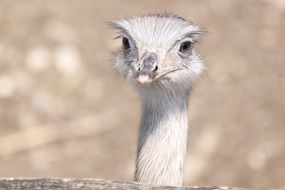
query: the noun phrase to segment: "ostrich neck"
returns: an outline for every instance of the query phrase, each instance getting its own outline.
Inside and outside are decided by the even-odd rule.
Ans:
[[[180,93],[161,91],[155,91],[142,94],[142,114],[139,137],[135,179],[136,181],[154,184],[165,185],[182,185],[184,163],[187,146],[187,139],[188,119],[187,115],[188,99],[188,92],[180,92]]]

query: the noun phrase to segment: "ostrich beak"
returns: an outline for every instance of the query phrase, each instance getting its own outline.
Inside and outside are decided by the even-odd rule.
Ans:
[[[157,55],[154,53],[150,52],[146,52],[143,56],[141,60],[141,62],[139,68],[137,72],[137,75],[136,80],[141,84],[148,84],[152,82],[156,75],[156,72],[158,68],[157,65]]]

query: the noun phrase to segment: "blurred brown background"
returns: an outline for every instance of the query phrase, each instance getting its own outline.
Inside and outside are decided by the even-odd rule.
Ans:
[[[110,50],[115,50],[114,32],[108,26],[107,21],[127,16],[169,11],[190,19],[201,25],[209,31],[199,46],[207,65],[207,70],[191,96],[190,107],[190,138],[185,180],[185,185],[221,185],[262,188],[285,188],[285,36],[285,0],[246,0],[154,1],[140,1],[46,0],[0,0],[0,176],[5,177],[17,176],[30,177],[90,177],[127,180],[132,180],[134,169],[137,133],[140,109],[139,99],[135,91],[121,80],[112,67]]]

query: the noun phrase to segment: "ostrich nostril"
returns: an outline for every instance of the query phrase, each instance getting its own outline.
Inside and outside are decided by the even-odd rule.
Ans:
[[[152,71],[155,72],[158,70],[158,66],[155,66],[154,70]]]

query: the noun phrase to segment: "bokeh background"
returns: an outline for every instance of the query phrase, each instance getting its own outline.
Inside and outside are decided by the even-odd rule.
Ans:
[[[285,188],[285,36],[285,0],[202,0],[198,1],[190,0],[125,1],[63,0],[0,0],[0,177],[84,177],[131,180],[134,172],[137,133],[140,113],[140,103],[136,92],[122,80],[112,67],[110,51],[116,49],[115,32],[107,25],[108,21],[128,16],[169,11],[194,21],[209,31],[198,46],[208,67],[192,94],[189,109],[190,122],[189,149],[186,168],[185,185],[216,185],[261,188]]]

